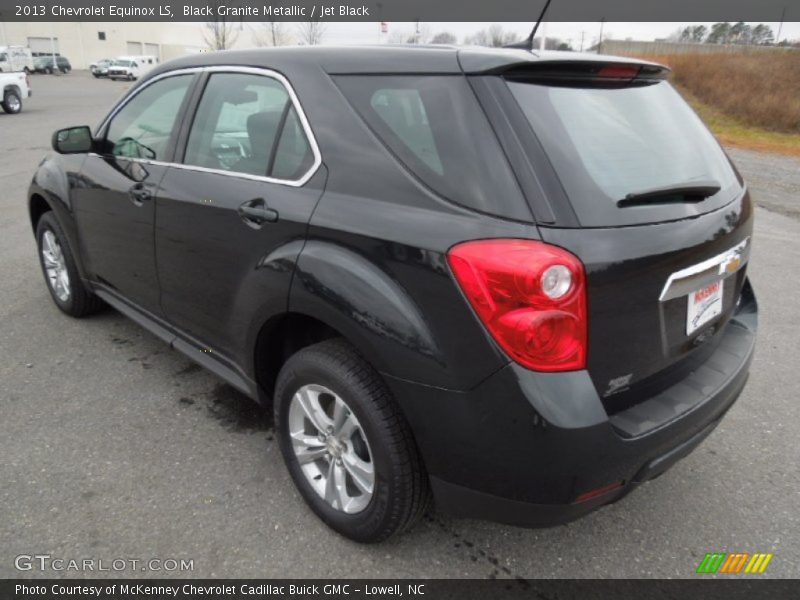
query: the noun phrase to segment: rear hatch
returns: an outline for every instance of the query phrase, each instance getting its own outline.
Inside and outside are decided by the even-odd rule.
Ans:
[[[541,193],[527,194],[544,240],[575,253],[586,266],[588,298],[588,370],[609,414],[621,411],[680,381],[711,356],[722,331],[733,312],[743,285],[752,229],[752,205],[741,180],[715,138],[666,80],[667,70],[657,65],[594,58],[590,60],[531,61],[501,70],[500,76],[474,78],[479,96],[490,97],[503,111],[534,171]]]

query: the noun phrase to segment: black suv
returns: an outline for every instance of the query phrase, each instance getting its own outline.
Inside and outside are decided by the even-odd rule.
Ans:
[[[34,73],[41,73],[52,74],[57,70],[65,74],[69,73],[73,69],[68,59],[62,56],[40,56],[35,58],[34,59]]]
[[[745,185],[717,142],[665,79],[669,71],[658,64],[594,55],[452,48],[278,48],[191,56],[157,67],[129,92],[93,132],[84,126],[59,131],[29,190],[30,215],[48,288],[60,310],[78,318],[106,302],[254,399],[273,406],[283,456],[301,495],[332,528],[358,541],[377,541],[414,523],[433,497],[442,510],[529,526],[565,522],[620,498],[685,456],[713,430],[744,388],[753,351],[758,309],[746,272],[754,213]]]

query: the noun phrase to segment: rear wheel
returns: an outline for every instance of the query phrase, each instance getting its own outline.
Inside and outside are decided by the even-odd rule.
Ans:
[[[40,219],[37,225],[36,236],[38,245],[40,262],[48,288],[55,303],[60,310],[73,317],[82,317],[97,311],[103,304],[91,291],[86,288],[81,279],[71,251],[61,228],[52,212],[47,212]]]
[[[22,109],[22,101],[18,93],[13,90],[9,90],[4,93],[2,105],[4,112],[11,114],[19,113]]]
[[[344,340],[336,339],[319,343],[301,350],[288,360],[278,376],[275,394],[275,421],[282,453],[295,484],[310,507],[326,524],[343,535],[359,542],[377,542],[410,527],[422,516],[429,499],[427,476],[408,425],[379,375]]]

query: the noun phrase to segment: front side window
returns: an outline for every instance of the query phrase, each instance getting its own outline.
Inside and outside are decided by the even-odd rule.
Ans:
[[[299,179],[313,165],[313,157],[308,140],[299,122],[289,94],[281,82],[271,77],[241,73],[215,73],[210,76],[191,128],[184,160],[184,164],[218,170],[291,180]]]
[[[169,141],[183,101],[193,76],[188,74],[170,77],[153,83],[132,98],[113,118],[107,131],[106,138],[107,151],[116,156],[154,160],[164,160]]]

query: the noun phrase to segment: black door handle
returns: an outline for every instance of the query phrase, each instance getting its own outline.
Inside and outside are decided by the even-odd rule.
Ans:
[[[262,198],[258,198],[244,203],[239,207],[238,211],[243,220],[249,224],[261,225],[266,222],[274,222],[278,221],[279,215],[277,211],[268,207]]]
[[[135,204],[140,205],[144,202],[151,200],[153,196],[151,191],[141,183],[137,183],[129,189],[128,193],[130,198]]]

